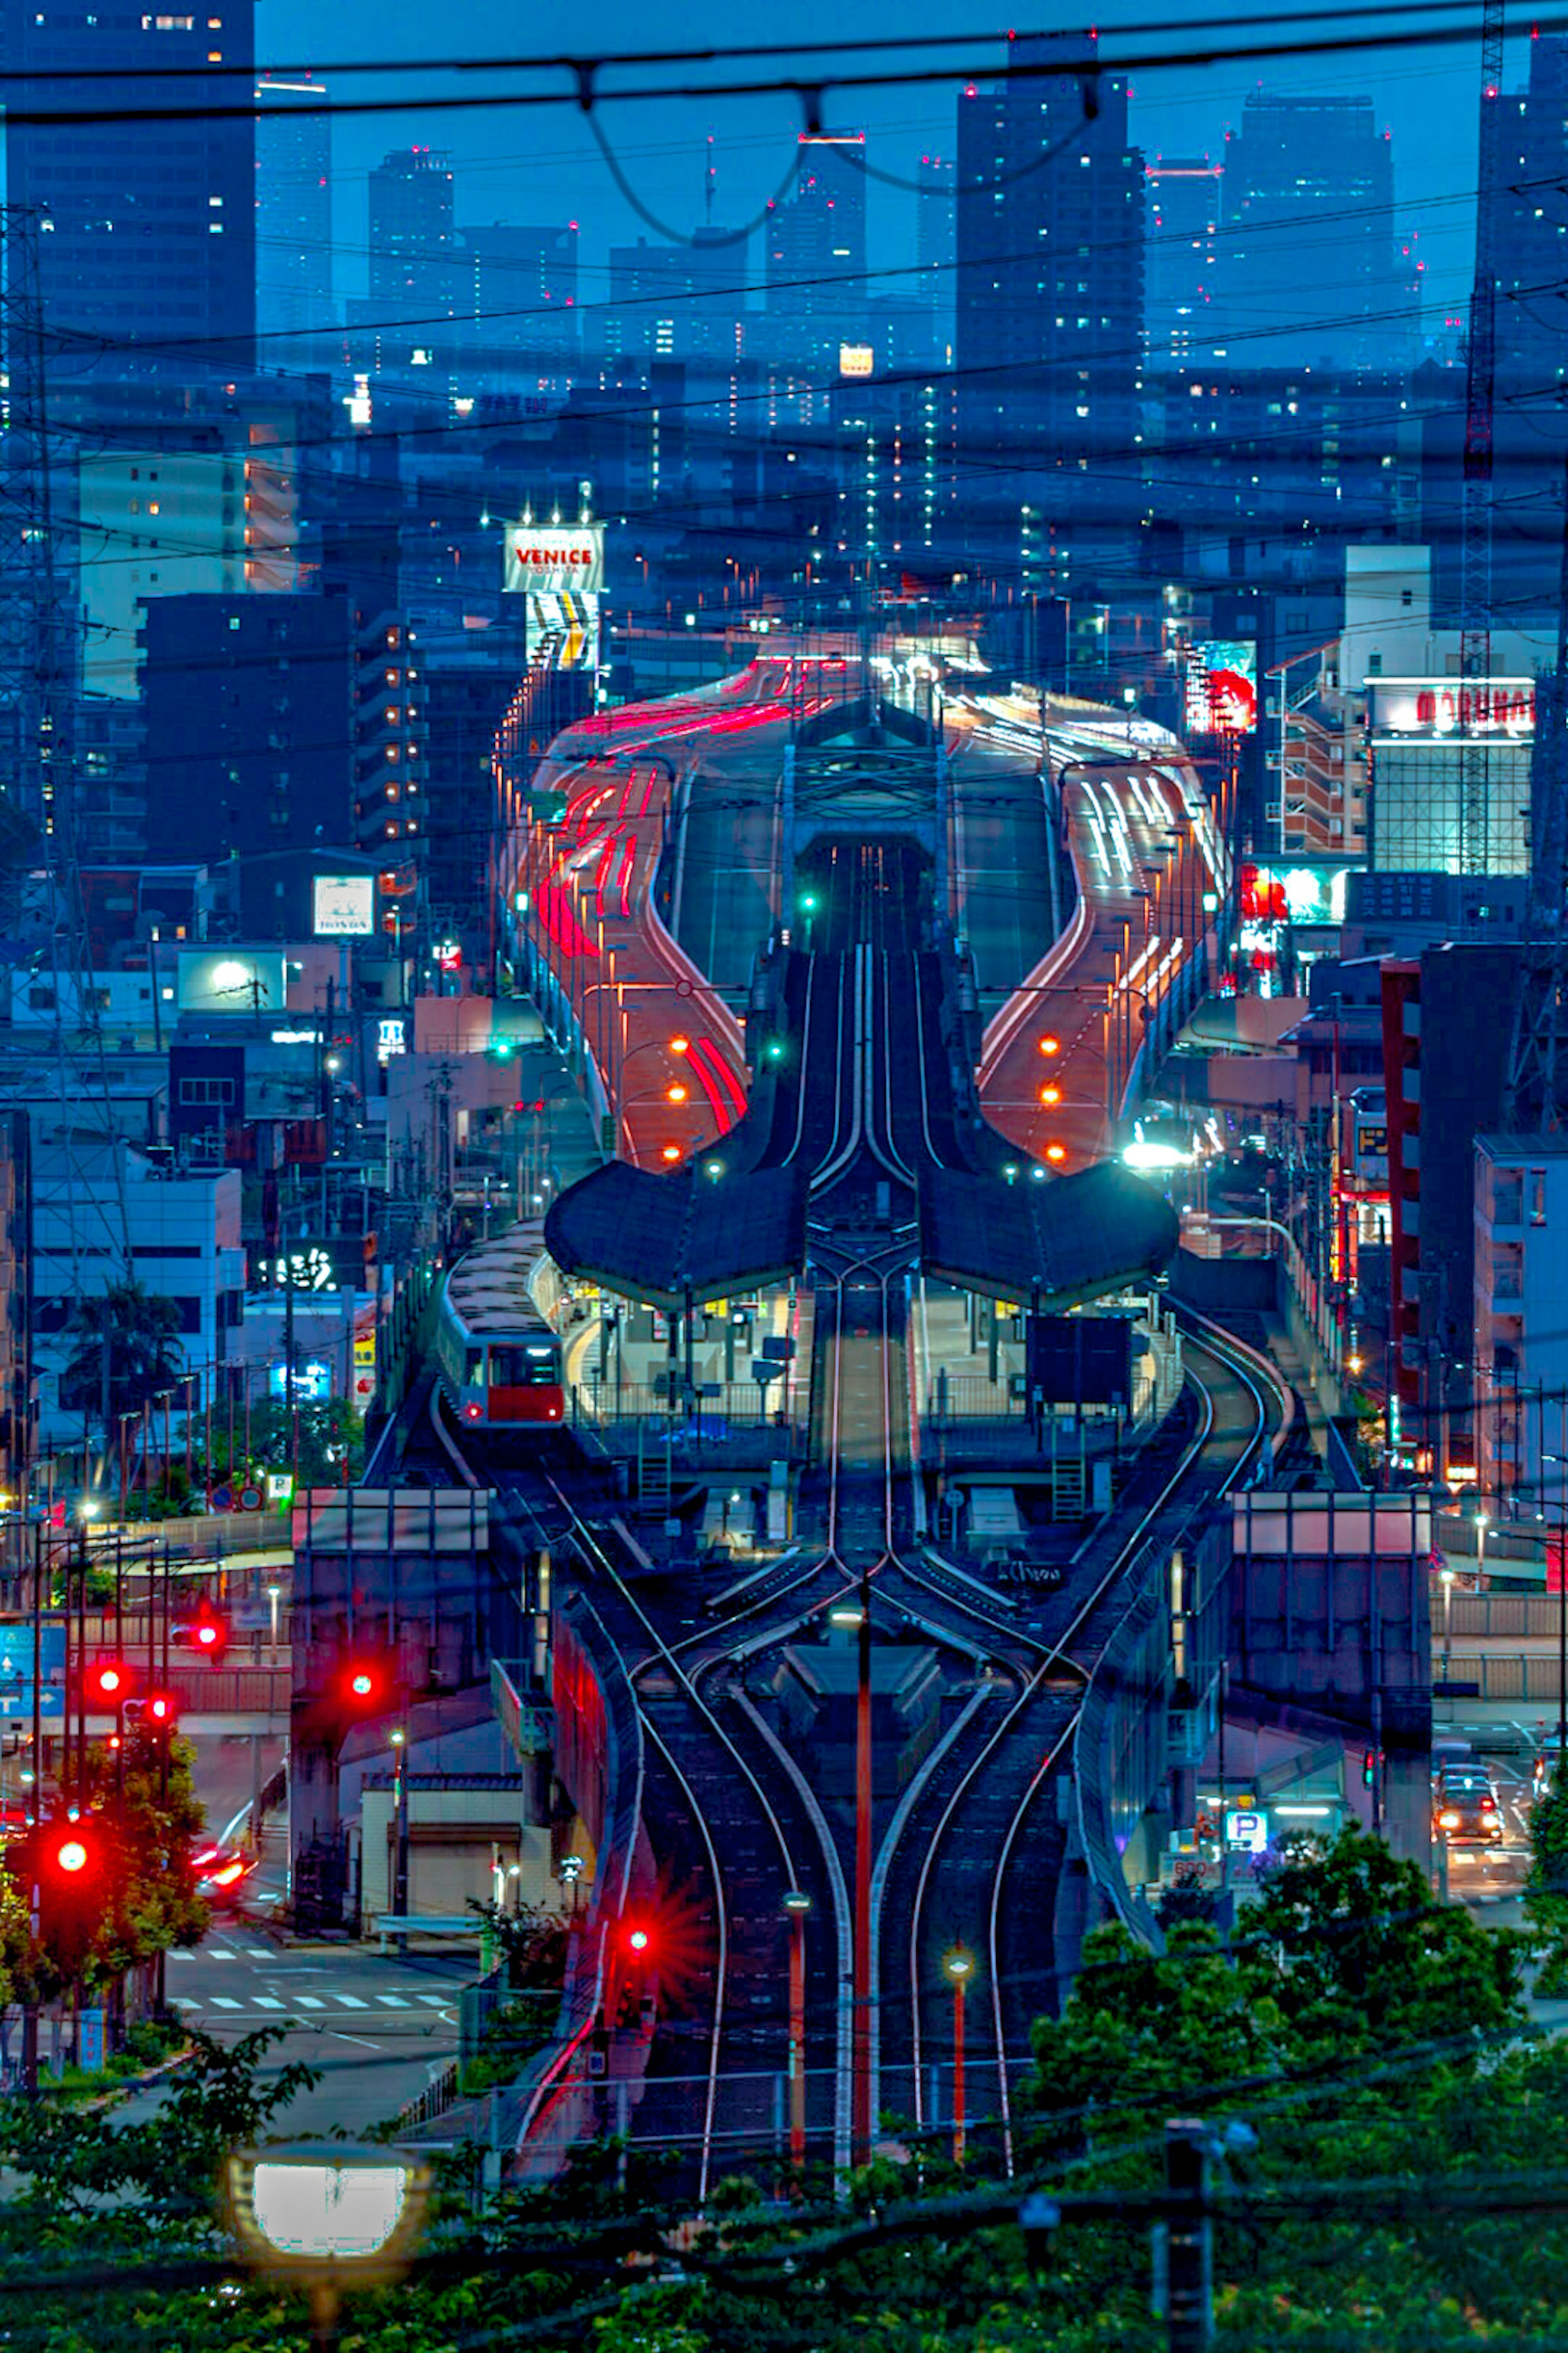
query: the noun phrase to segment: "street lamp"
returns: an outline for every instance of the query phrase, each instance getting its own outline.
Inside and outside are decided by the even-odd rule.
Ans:
[[[942,1968],[953,1990],[953,2114],[952,2153],[955,2166],[963,2167],[965,2154],[965,2076],[964,2004],[966,1989],[975,1968],[974,1957],[965,1947],[954,1947],[942,1957]]]
[[[1451,1656],[1451,1617],[1452,1597],[1456,1573],[1452,1567],[1446,1566],[1440,1570],[1440,1580],[1443,1591],[1444,1606],[1444,1630],[1443,1680],[1446,1686],[1450,1678]]]
[[[385,2284],[404,2273],[423,2229],[430,2187],[430,2170],[411,2152],[386,2147],[305,2142],[232,2151],[225,2166],[225,2181],[229,2214],[243,2253],[252,2265],[278,2280],[307,2288],[311,2301],[313,2342],[319,2348],[334,2346],[343,2290]]]
[[[789,1978],[788,1987],[789,2016],[790,2153],[792,2169],[797,2180],[804,2168],[805,2149],[805,1943],[806,1920],[811,1909],[811,1896],[804,1890],[791,1887],[782,1898],[783,1909],[790,1924]]]
[[[267,1586],[266,1590],[269,1607],[269,1630],[270,1662],[274,1667],[277,1663],[279,1641],[280,1587],[274,1582]]]

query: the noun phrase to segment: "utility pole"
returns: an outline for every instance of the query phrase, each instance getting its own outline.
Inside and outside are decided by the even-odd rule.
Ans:
[[[1165,2237],[1164,2316],[1168,2353],[1204,2353],[1213,2343],[1213,2269],[1212,2222],[1209,2208],[1211,2129],[1198,2119],[1168,2120],[1165,2128],[1165,2180],[1173,2200],[1181,2201],[1172,2212]]]

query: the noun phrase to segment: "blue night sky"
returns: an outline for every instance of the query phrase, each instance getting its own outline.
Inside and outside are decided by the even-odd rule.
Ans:
[[[1133,79],[1133,132],[1149,155],[1219,151],[1254,81],[1290,90],[1372,92],[1393,139],[1400,228],[1418,232],[1433,311],[1459,304],[1469,280],[1478,45],[1469,38],[1451,46],[1242,66],[1140,70]],[[603,295],[607,245],[658,232],[635,219],[574,109],[495,108],[422,116],[416,104],[385,115],[334,123],[338,294],[362,292],[365,172],[389,147],[416,141],[448,150],[455,163],[458,224],[576,218],[582,232],[581,301]],[[261,0],[257,44],[263,62],[301,65],[385,56],[405,69],[375,93],[401,98],[405,89],[453,87],[427,63],[433,18],[446,26],[445,47],[461,58],[497,55],[521,40],[528,47],[686,46],[733,37],[738,14],[730,0],[693,0],[641,9],[616,0],[585,16],[524,16],[501,0],[473,0],[438,11],[422,0],[337,0],[324,35],[318,0]],[[787,172],[800,112],[791,95],[692,105],[605,105],[600,117],[634,188],[670,227],[686,234],[701,220],[703,139],[714,132],[719,178],[715,220],[732,227],[758,214]],[[952,152],[954,90],[948,86],[827,98],[826,128],[866,128],[873,164],[908,177],[922,152]],[[940,53],[919,50],[920,37],[984,24],[974,12],[910,0],[898,11],[802,0],[766,22],[794,39],[885,33],[893,23],[909,37],[910,62],[946,62]],[[870,254],[890,267],[912,259],[912,199],[877,184],[868,191]],[[1149,1],[1121,0],[1098,15],[1100,30],[1151,23]],[[988,26],[963,52],[965,63],[1001,58]],[[1507,82],[1523,79],[1525,42],[1511,43]],[[1188,29],[1226,9],[1213,5],[1182,12]],[[1172,36],[1146,32],[1139,46],[1163,48]]]

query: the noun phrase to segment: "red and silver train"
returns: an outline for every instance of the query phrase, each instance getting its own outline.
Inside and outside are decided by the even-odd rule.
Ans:
[[[529,1279],[542,1254],[541,1227],[535,1222],[517,1225],[469,1250],[452,1269],[443,1286],[436,1350],[440,1386],[460,1426],[470,1430],[514,1430],[532,1425],[560,1425],[565,1415],[561,1339],[535,1305]]]

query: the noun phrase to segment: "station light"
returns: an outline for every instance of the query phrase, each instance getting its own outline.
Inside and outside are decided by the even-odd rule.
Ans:
[[[344,1716],[364,1719],[393,1705],[396,1685],[392,1662],[382,1653],[363,1651],[350,1657],[340,1670],[332,1689],[341,1712]]]

